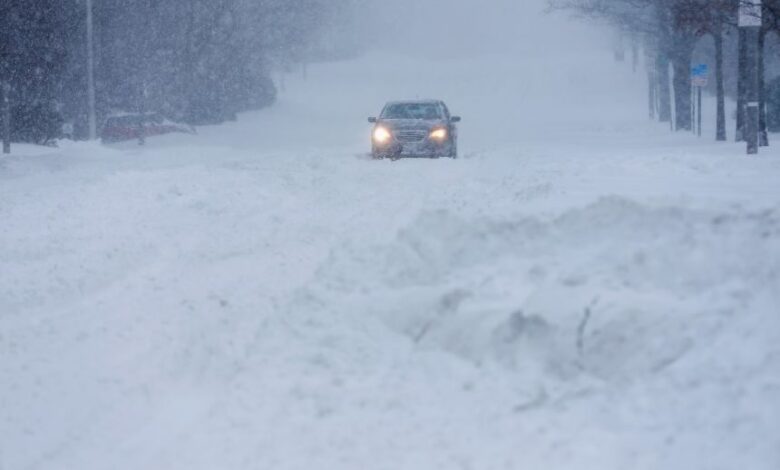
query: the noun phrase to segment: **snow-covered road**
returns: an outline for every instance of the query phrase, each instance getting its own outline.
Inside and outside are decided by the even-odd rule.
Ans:
[[[291,77],[277,107],[241,116],[238,122],[200,130],[199,136],[163,136],[142,148],[78,143],[47,151],[28,147],[0,160],[0,464],[1,469],[575,469],[774,469],[780,467],[780,157],[777,147],[749,160],[738,146],[673,134],[644,120],[642,74],[574,49],[559,62],[499,56],[433,61],[378,53],[356,61],[312,66],[307,81]],[[367,118],[387,99],[440,96],[462,117],[461,160],[367,160]]]

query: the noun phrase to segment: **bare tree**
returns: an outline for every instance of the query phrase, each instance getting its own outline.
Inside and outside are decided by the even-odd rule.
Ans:
[[[648,62],[649,101],[651,114],[663,122],[671,121],[671,108],[674,103],[674,118],[673,129],[678,130],[691,130],[693,125],[692,119],[690,67],[694,51],[700,39],[707,34],[713,37],[715,48],[715,83],[717,99],[716,116],[716,140],[726,140],[724,43],[728,31],[736,25],[736,14],[739,0],[550,0],[551,8],[569,10],[588,18],[597,18],[616,28],[641,32]],[[769,0],[774,4],[780,4],[780,0]],[[670,78],[670,67],[674,74]],[[741,114],[737,117],[741,125]],[[668,87],[671,80],[673,88]]]

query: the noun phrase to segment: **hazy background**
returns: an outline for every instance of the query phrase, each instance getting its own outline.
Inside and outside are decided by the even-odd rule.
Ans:
[[[361,5],[356,15],[364,44],[359,58],[348,66],[332,65],[334,73],[340,74],[341,84],[337,89],[346,114],[358,109],[369,115],[378,113],[385,101],[397,99],[436,98],[445,100],[454,113],[464,116],[461,137],[464,148],[488,149],[497,142],[546,141],[563,137],[573,142],[578,135],[598,133],[603,127],[615,128],[631,123],[646,127],[646,78],[641,69],[633,72],[630,63],[615,61],[612,46],[613,36],[608,27],[591,22],[584,22],[562,12],[547,13],[547,1],[475,0],[407,0],[389,1],[372,0]],[[309,87],[317,91],[318,70],[315,66]],[[301,95],[302,101],[320,100],[315,93]],[[356,127],[353,135],[359,140],[365,131]],[[284,99],[298,99],[291,94]]]
[[[372,42],[384,48],[434,57],[448,57],[499,52],[504,53],[520,52],[527,53],[575,53],[585,50],[602,49],[607,45],[604,34],[598,32],[593,26],[570,20],[565,14],[546,14],[547,2],[543,0],[518,1],[504,0],[483,1],[475,0],[426,0],[422,1],[408,0],[388,1],[372,0],[364,7],[369,16],[365,20],[374,27],[368,32]]]

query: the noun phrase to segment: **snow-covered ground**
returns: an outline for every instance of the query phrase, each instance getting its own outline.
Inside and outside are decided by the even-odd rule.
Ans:
[[[19,146],[0,166],[0,469],[21,469],[665,469],[780,469],[780,152],[776,146],[751,159],[740,146],[675,134],[645,119],[643,74],[613,63],[610,56],[572,48],[553,57],[526,51],[431,59],[378,51],[357,61],[311,66],[307,81],[291,76],[278,105],[223,126],[201,128],[198,136],[167,136],[136,145],[63,144],[58,150]],[[369,115],[376,115],[385,99],[440,96],[461,116],[461,160],[372,161],[366,158]]]

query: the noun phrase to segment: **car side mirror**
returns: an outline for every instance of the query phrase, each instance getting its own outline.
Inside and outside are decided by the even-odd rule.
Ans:
[[[369,123],[377,123],[377,118],[375,117],[369,117],[368,120]]]
[[[456,123],[461,122],[461,117],[459,116],[452,116],[450,120],[451,123]]]

